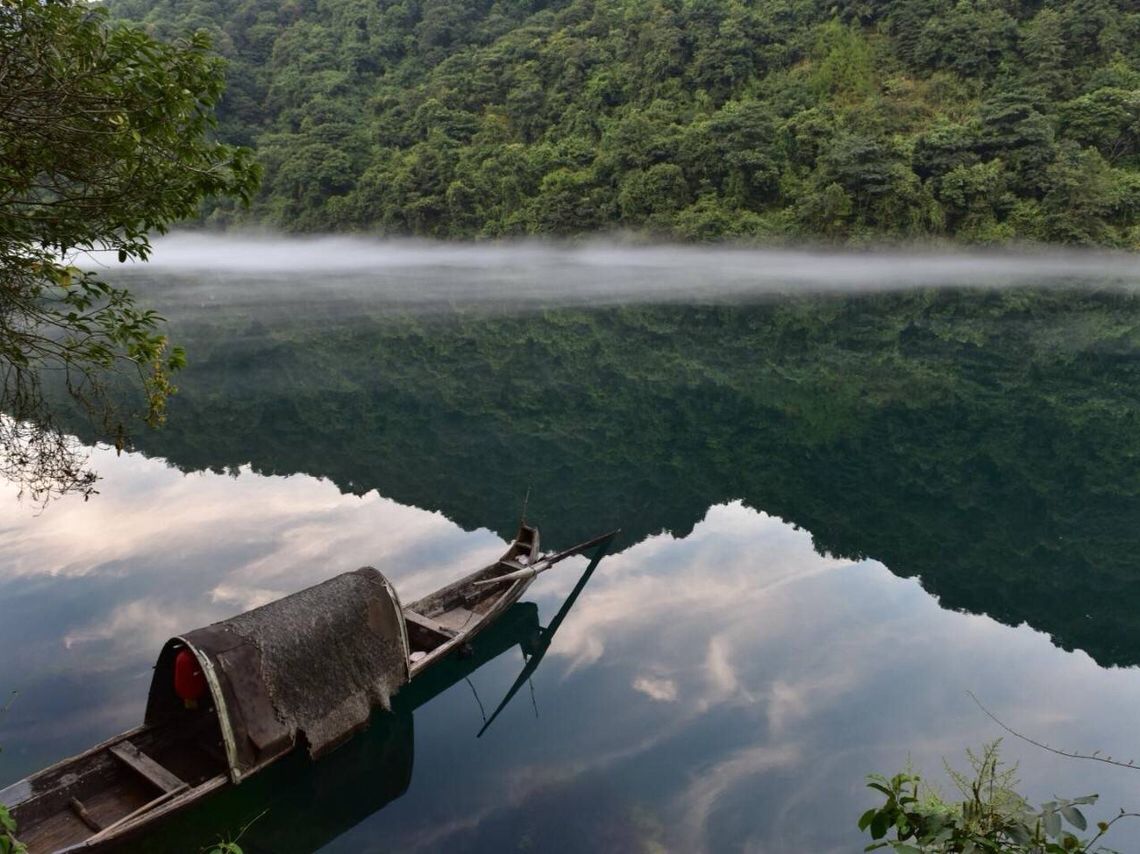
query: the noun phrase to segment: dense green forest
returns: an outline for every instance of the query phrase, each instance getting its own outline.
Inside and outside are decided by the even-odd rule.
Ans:
[[[685,536],[713,504],[737,499],[809,529],[822,553],[879,559],[900,576],[918,576],[946,607],[988,614],[1013,626],[1025,622],[1107,664],[1140,664],[1140,585],[1135,572],[1140,512],[1140,297],[1117,292],[932,292],[681,306],[552,309],[519,315],[472,309],[409,312],[369,296],[281,290],[272,301],[249,301],[239,280],[204,302],[203,287],[173,277],[151,285],[139,276],[130,285],[171,319],[172,331],[197,356],[183,372],[165,429],[138,433],[139,447],[186,469],[231,470],[248,463],[264,474],[306,473],[331,478],[343,491],[368,492],[444,513],[467,529],[489,525],[512,535],[524,494],[550,548],[572,544],[606,527],[622,527],[626,544],[663,530]]]
[[[983,243],[1030,240],[1140,248],[1140,6],[1132,0],[770,0],[111,0],[113,11],[167,37],[204,27],[231,64],[219,131],[225,140],[254,146],[266,170],[262,190],[249,213],[219,201],[202,214],[211,222],[257,221],[290,231],[357,230],[451,238],[570,234],[610,229],[674,239],[912,240],[945,237]]]

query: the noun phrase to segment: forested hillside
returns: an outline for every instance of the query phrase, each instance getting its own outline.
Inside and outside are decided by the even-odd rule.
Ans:
[[[247,0],[112,0],[113,11],[168,37],[205,27],[231,63],[220,131],[226,140],[255,146],[266,169],[263,188],[248,217],[291,231],[348,230],[463,238],[623,229],[680,239],[821,237],[828,240],[905,239],[945,236],[985,243],[1021,239],[1140,248],[1140,5],[1134,0],[835,0]],[[231,222],[238,214],[221,204],[205,213],[212,221]]]

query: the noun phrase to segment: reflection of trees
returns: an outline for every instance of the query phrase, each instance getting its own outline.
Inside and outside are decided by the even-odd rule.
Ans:
[[[166,430],[141,437],[147,450],[188,469],[252,466],[262,473],[306,472],[331,478],[347,491],[379,490],[385,496],[443,512],[464,526],[490,525],[510,534],[528,487],[531,514],[556,547],[620,524],[631,541],[663,529],[683,536],[713,503],[737,498],[810,529],[821,552],[879,558],[899,575],[918,575],[945,606],[986,613],[1006,623],[1027,622],[1105,663],[1140,664],[1136,643],[1140,584],[1133,557],[1140,552],[1140,363],[1137,359],[1140,300],[1120,293],[930,293],[785,301],[751,306],[644,307],[599,311],[565,309],[520,317],[454,311],[444,316],[381,316],[377,306],[305,306],[216,322],[174,306],[165,309],[195,360],[182,377]]]

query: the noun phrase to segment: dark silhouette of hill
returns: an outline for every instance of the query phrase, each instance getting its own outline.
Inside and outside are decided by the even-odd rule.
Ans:
[[[551,310],[515,316],[469,309],[414,314],[372,304],[263,306],[214,312],[163,304],[162,290],[149,291],[195,359],[181,377],[166,429],[136,435],[141,449],[183,468],[224,470],[247,464],[264,474],[304,473],[330,478],[347,492],[377,491],[399,501],[442,512],[466,528],[489,526],[509,536],[529,489],[529,516],[543,527],[547,546],[567,545],[608,527],[622,526],[626,544],[663,530],[684,537],[714,503],[738,500],[810,530],[821,553],[882,560],[897,575],[916,576],[944,605],[1047,631],[1060,646],[1083,649],[1103,664],[1140,664],[1140,300],[1119,292],[919,292],[879,296],[808,298],[764,303]]]

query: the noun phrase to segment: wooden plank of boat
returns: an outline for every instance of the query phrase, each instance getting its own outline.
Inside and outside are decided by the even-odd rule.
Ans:
[[[32,853],[97,849],[101,842],[120,838],[128,828],[142,820],[148,821],[169,801],[189,802],[229,780],[221,764],[215,778],[192,788],[182,780],[172,791],[164,791],[160,785],[123,760],[124,755],[134,760],[140,743],[147,751],[165,755],[173,746],[168,735],[144,726],[119,735],[67,760],[56,764],[0,792],[0,800],[11,806],[18,823],[18,837]],[[159,774],[147,765],[149,774],[169,785],[175,777],[174,773]]]
[[[507,552],[497,561],[404,607],[405,616],[413,615],[409,621],[409,676],[413,678],[439,661],[460,649],[520,598],[533,580],[529,578],[500,585],[480,586],[475,583],[514,571],[522,565],[537,560],[539,552],[539,534],[537,529],[523,524]],[[423,628],[424,621],[428,621],[438,630],[435,636],[424,637],[418,630]]]
[[[160,765],[140,750],[127,739],[107,749],[110,753],[123,762],[162,791],[169,792],[186,788],[187,784],[167,769]]]
[[[409,672],[412,678],[462,647],[513,604],[518,601],[538,575],[570,557],[594,550],[600,555],[619,532],[613,531],[546,557],[540,557],[538,530],[523,525],[511,548],[499,561],[404,607],[405,616],[413,615],[409,622],[409,638],[412,643]],[[435,637],[420,638],[411,627],[421,628],[426,620],[439,629]],[[447,632],[455,632],[449,639],[442,638]]]
[[[425,630],[433,636],[437,636],[447,640],[454,637],[458,632],[445,626],[439,621],[426,617],[409,608],[404,608],[403,611],[405,619],[409,624]]]
[[[178,792],[167,793],[149,802],[99,833],[65,847],[55,848],[38,848],[28,845],[29,854],[37,854],[41,851],[56,854],[86,854],[112,848],[125,840],[142,832],[168,816],[178,812],[217,791],[234,785],[227,774],[223,773],[197,786]]]

